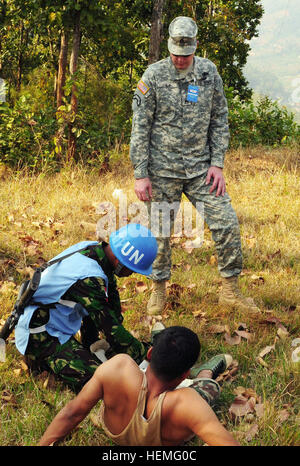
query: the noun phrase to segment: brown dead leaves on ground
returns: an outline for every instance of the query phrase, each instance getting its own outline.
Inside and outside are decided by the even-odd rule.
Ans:
[[[231,419],[236,425],[239,424],[240,428],[238,435],[244,438],[248,443],[259,433],[259,429],[263,424],[265,419],[270,416],[270,403],[267,401],[262,402],[262,397],[257,394],[252,388],[246,388],[242,386],[238,386],[233,391],[236,396],[228,411]],[[282,405],[282,409],[278,410],[275,414],[272,414],[272,422],[274,430],[280,427],[285,422],[288,420],[293,410],[292,405],[288,403]]]
[[[251,341],[255,338],[255,334],[248,331],[246,323],[238,323],[236,328],[233,333],[230,330],[229,326],[220,324],[212,325],[208,328],[208,333],[215,334],[224,334],[224,339],[228,345],[236,345],[240,344],[243,339],[247,341]]]
[[[258,355],[257,354],[256,360],[259,364],[267,368],[269,367],[268,363],[264,360],[264,357],[276,349],[276,345],[278,341],[286,339],[290,334],[286,328],[278,318],[273,316],[269,316],[259,322],[262,324],[275,324],[277,331],[276,335],[274,339],[274,343],[272,345],[268,345],[261,349],[261,350]]]
[[[229,415],[232,421],[239,424],[242,420],[246,421],[246,425],[243,427],[247,430],[244,432],[239,431],[239,436],[243,436],[245,440],[249,442],[258,434],[259,430],[259,419],[263,417],[265,412],[265,407],[260,396],[251,388],[247,388],[239,386],[233,390],[233,391],[236,396],[234,400],[229,409]]]

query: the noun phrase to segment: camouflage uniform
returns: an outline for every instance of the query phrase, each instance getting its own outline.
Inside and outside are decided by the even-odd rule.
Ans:
[[[98,277],[91,277],[77,282],[64,294],[63,299],[81,303],[88,312],[88,316],[83,318],[81,330],[81,343],[72,336],[66,343],[61,345],[56,337],[52,337],[46,331],[30,335],[29,341],[26,351],[26,360],[33,369],[51,371],[77,393],[90,378],[101,362],[89,352],[89,346],[99,338],[99,332],[103,332],[105,339],[110,343],[109,357],[119,353],[127,353],[139,364],[146,356],[150,344],[138,342],[122,325],[123,319],[121,312],[120,300],[116,285],[116,280],[109,262],[104,253],[103,247],[104,243],[98,247],[85,250],[81,252],[99,263],[108,278],[108,298],[105,293],[105,281]],[[30,328],[35,328],[47,323],[49,319],[49,310],[37,309],[30,322]]]
[[[190,387],[197,391],[198,394],[211,406],[213,406],[215,403],[220,394],[221,389],[220,388],[219,384],[214,379],[202,378],[198,378],[200,379],[195,379],[194,378],[193,383]]]
[[[229,138],[227,101],[224,94],[222,81],[214,64],[208,59],[195,57],[191,68],[184,72],[177,71],[170,57],[149,66],[138,84],[133,100],[133,118],[130,150],[130,154],[134,169],[135,179],[150,177],[153,189],[152,202],[161,201],[175,202],[180,200],[183,192],[194,205],[198,202],[204,202],[204,218],[210,229],[217,248],[220,276],[227,277],[240,274],[242,267],[242,258],[239,225],[228,195],[215,197],[215,193],[209,194],[210,185],[205,184],[206,175],[210,166],[224,167],[224,156],[228,146]],[[158,255],[153,264],[152,278],[157,281],[170,279],[171,254],[169,238],[158,238]],[[187,101],[189,85],[198,86],[198,102]]]

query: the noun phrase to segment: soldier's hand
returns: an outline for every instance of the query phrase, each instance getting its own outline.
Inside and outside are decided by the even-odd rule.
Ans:
[[[144,201],[149,201],[152,197],[152,185],[150,180],[147,176],[147,178],[136,179],[135,184],[135,192],[139,200]]]
[[[224,178],[222,169],[218,167],[212,166],[211,166],[208,171],[206,179],[206,185],[210,184],[211,183],[211,179],[213,178],[213,182],[210,188],[209,192],[210,194],[216,189],[217,189],[216,196],[220,195],[224,196],[224,195],[226,191],[226,187],[225,178]]]

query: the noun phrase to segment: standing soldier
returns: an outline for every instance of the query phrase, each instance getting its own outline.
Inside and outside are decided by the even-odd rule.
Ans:
[[[174,19],[170,25],[168,47],[171,56],[149,66],[139,82],[133,100],[133,119],[130,149],[130,154],[134,169],[136,195],[142,201],[147,201],[149,216],[151,212],[151,202],[166,202],[170,204],[180,201],[183,192],[194,206],[204,205],[204,219],[211,231],[218,255],[218,267],[222,280],[222,288],[219,298],[219,304],[249,311],[259,311],[251,298],[245,298],[240,292],[238,286],[238,277],[242,269],[242,256],[239,225],[236,214],[232,207],[230,198],[226,192],[225,180],[223,175],[224,157],[229,143],[228,110],[222,81],[215,66],[210,60],[194,56],[197,45],[197,25],[191,18],[182,16]],[[158,236],[158,254],[152,268],[153,291],[148,304],[148,313],[152,315],[161,314],[166,300],[166,281],[170,278],[171,260],[170,239]],[[174,222],[174,216],[170,219],[172,228]]]

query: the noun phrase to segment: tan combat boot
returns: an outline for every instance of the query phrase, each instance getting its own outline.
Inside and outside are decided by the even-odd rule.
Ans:
[[[166,300],[166,281],[162,280],[164,281],[153,281],[153,290],[147,305],[147,313],[150,315],[161,315],[164,309],[165,304]]]
[[[244,297],[239,289],[238,284],[238,277],[236,276],[226,278],[222,278],[222,287],[221,292],[219,298],[219,305],[238,309],[243,311],[254,312],[260,312],[260,310],[255,304],[252,298],[248,298]]]

